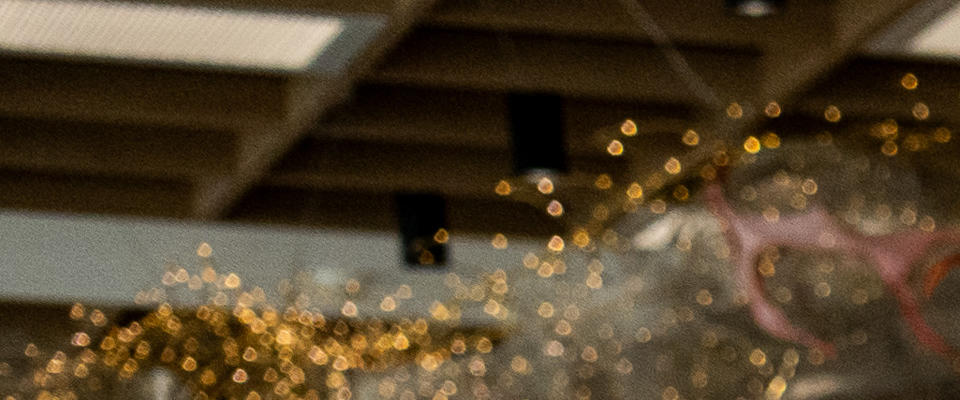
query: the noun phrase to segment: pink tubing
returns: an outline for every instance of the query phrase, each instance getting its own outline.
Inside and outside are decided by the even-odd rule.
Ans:
[[[857,254],[868,260],[898,301],[900,312],[921,345],[945,357],[953,357],[957,353],[929,325],[920,312],[918,301],[909,286],[908,280],[911,266],[935,243],[960,244],[960,233],[954,231],[928,232],[914,230],[873,237],[868,237],[840,226],[823,208],[815,207],[802,214],[784,216],[774,223],[756,215],[739,215],[733,210],[719,185],[714,183],[706,187],[706,202],[712,213],[722,221],[735,266],[737,284],[746,292],[752,317],[758,325],[773,336],[816,349],[831,357],[836,353],[835,346],[794,325],[781,310],[766,297],[763,290],[763,281],[756,272],[756,262],[764,248],[779,246],[800,249],[836,250]],[[924,282],[924,293],[928,298],[946,275],[960,260],[960,255],[954,255],[943,260],[927,273]]]

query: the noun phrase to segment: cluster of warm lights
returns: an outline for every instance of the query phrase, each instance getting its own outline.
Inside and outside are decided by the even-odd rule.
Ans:
[[[309,298],[302,292],[287,308],[277,309],[268,302],[264,291],[257,287],[245,289],[238,274],[218,274],[210,262],[212,248],[204,243],[196,251],[204,262],[197,274],[191,274],[183,267],[173,267],[161,279],[165,287],[143,292],[136,298],[140,304],[157,303],[156,308],[129,324],[109,326],[105,312],[76,304],[70,309],[69,318],[84,323],[88,328],[73,334],[69,347],[47,355],[31,343],[23,352],[39,366],[22,394],[23,398],[54,399],[95,398],[113,380],[129,380],[139,372],[159,367],[171,371],[200,399],[326,399],[331,392],[339,399],[351,398],[349,378],[357,374],[381,372],[412,363],[427,374],[436,371],[456,357],[489,353],[496,333],[437,331],[429,322],[453,319],[453,312],[438,301],[429,308],[430,317],[390,321],[358,318],[357,304],[345,300],[338,316],[330,316],[311,308]],[[177,307],[164,300],[179,290],[208,295],[208,302],[198,307]],[[505,275],[501,272],[489,280],[488,309],[502,301],[506,290]],[[404,285],[380,303],[381,311],[395,311],[399,302],[412,296],[409,286]],[[359,292],[359,281],[350,279],[343,290],[348,293]],[[452,381],[436,393],[449,393]],[[498,307],[491,314],[504,314],[507,307]]]
[[[329,307],[321,307],[314,291],[287,292],[288,303],[280,308],[269,302],[263,289],[244,287],[239,275],[218,273],[211,264],[212,248],[204,243],[196,251],[203,264],[195,275],[180,267],[172,268],[161,278],[164,287],[142,292],[136,302],[157,306],[144,317],[123,326],[109,326],[105,313],[75,305],[69,318],[88,322],[89,328],[74,334],[69,347],[49,354],[32,345],[24,351],[38,366],[16,398],[92,398],[113,379],[128,380],[145,370],[160,367],[172,371],[202,399],[351,398],[361,382],[383,399],[448,398],[660,398],[666,400],[709,396],[780,399],[801,372],[830,363],[832,354],[798,341],[782,340],[775,322],[741,323],[764,317],[750,311],[753,303],[745,288],[730,283],[738,250],[722,236],[730,221],[703,224],[705,216],[687,217],[689,201],[699,198],[702,185],[725,185],[726,194],[759,224],[775,226],[820,209],[840,173],[857,174],[858,179],[883,169],[866,157],[834,160],[843,165],[824,177],[806,173],[841,146],[831,132],[852,123],[835,104],[823,109],[823,129],[804,139],[815,147],[811,153],[787,151],[793,139],[765,129],[720,141],[704,127],[681,130],[676,153],[660,159],[642,175],[625,176],[612,170],[589,177],[584,186],[598,194],[596,203],[583,204],[564,198],[569,192],[567,177],[549,175],[501,180],[492,187],[495,194],[528,202],[571,227],[544,240],[540,252],[526,252],[515,264],[473,277],[450,273],[442,277],[450,297],[414,301],[410,285],[384,294],[362,290],[358,280],[349,279]],[[844,277],[842,262],[826,257],[797,262],[791,252],[765,247],[751,269],[765,284],[766,295],[783,308],[800,307],[800,299],[851,308],[861,315],[881,297],[884,289]],[[935,149],[952,141],[948,127],[914,128],[887,118],[866,127],[865,141],[879,141],[879,159]],[[921,232],[934,232],[938,223],[914,203],[866,205],[865,193],[857,193],[837,218],[859,228],[890,222]],[[605,136],[600,151],[625,160],[633,156],[626,148],[644,137],[642,120],[627,119]],[[727,119],[782,118],[785,108],[772,100],[755,110],[737,102],[723,110]],[[862,348],[881,334],[861,327],[838,332],[841,353]],[[625,232],[610,223],[631,212],[655,221],[646,229]],[[737,170],[764,169],[768,158],[788,160],[759,178],[745,182],[732,182]],[[177,290],[204,296],[209,301],[196,308],[177,307],[171,299]],[[630,270],[606,256],[639,249],[628,257],[640,258],[641,266]],[[459,322],[473,311],[487,323],[483,330],[459,328]],[[909,105],[916,124],[927,120],[932,112],[924,102]],[[513,240],[500,232],[489,238],[492,249],[507,250]],[[918,77],[906,73],[899,82],[906,92],[918,89]],[[825,233],[816,245],[830,248],[843,238]],[[372,317],[359,298],[376,297],[373,308],[385,319]],[[403,304],[419,304],[414,318],[400,317]],[[451,241],[450,233],[441,228],[432,238],[439,244]],[[807,281],[790,280],[792,268],[809,272]],[[658,249],[670,256],[656,258],[641,249]],[[675,264],[661,265],[669,257]]]

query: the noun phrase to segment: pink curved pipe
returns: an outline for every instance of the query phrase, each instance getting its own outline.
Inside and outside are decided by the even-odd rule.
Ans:
[[[955,254],[941,260],[931,268],[924,278],[923,283],[923,290],[925,298],[930,298],[935,290],[946,277],[949,272],[953,269],[960,267],[960,254]]]
[[[751,313],[757,325],[776,337],[820,350],[828,356],[835,356],[835,346],[792,324],[781,309],[775,306],[764,294],[762,280],[756,273],[756,262],[764,248],[777,246],[801,249],[834,250],[856,254],[869,261],[898,301],[901,315],[910,327],[921,345],[945,357],[951,357],[957,354],[929,325],[920,313],[919,304],[908,282],[911,266],[922,257],[931,246],[937,243],[960,244],[960,233],[954,231],[926,232],[913,230],[874,237],[868,237],[840,226],[822,207],[813,207],[805,213],[782,217],[774,223],[756,215],[741,215],[736,213],[727,200],[720,185],[714,183],[706,187],[706,202],[712,213],[722,221],[736,269],[736,280],[747,296]],[[954,255],[943,260],[928,272],[924,280],[924,292],[928,298],[950,270],[960,262],[960,255]]]

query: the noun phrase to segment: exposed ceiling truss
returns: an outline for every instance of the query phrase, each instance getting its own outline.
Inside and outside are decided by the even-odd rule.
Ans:
[[[643,1],[643,6],[722,104],[740,103],[744,117],[732,120],[689,89],[629,10],[630,1],[604,0],[585,8],[581,3],[546,0],[342,1],[181,0],[166,3],[352,15],[368,13],[386,17],[386,27],[343,73],[335,76],[313,73],[285,74],[129,64],[9,54],[0,58],[0,207],[206,220],[229,219],[393,230],[392,194],[399,191],[427,191],[448,195],[452,229],[468,232],[502,232],[539,235],[563,230],[563,224],[523,201],[495,194],[496,182],[511,175],[506,93],[545,90],[565,96],[567,143],[573,170],[563,183],[571,205],[598,202],[613,195],[593,188],[597,174],[612,173],[615,181],[639,179],[659,170],[667,156],[678,154],[683,165],[697,165],[712,156],[708,145],[685,151],[679,139],[684,130],[695,128],[707,138],[739,139],[769,123],[762,110],[770,100],[782,104],[785,119],[820,118],[829,104],[843,110],[845,122],[911,115],[896,82],[910,71],[937,85],[922,85],[912,93],[934,110],[928,124],[958,122],[960,111],[950,107],[960,89],[960,66],[947,63],[906,61],[861,55],[866,42],[895,23],[903,31],[899,17],[924,1],[908,0],[791,2],[785,14],[766,19],[746,19],[723,12],[723,1]],[[626,117],[637,121],[644,144],[616,159],[605,154],[610,135]]]

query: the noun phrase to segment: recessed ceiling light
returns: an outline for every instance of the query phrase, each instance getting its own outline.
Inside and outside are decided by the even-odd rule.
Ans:
[[[734,13],[741,16],[756,18],[770,16],[778,13],[782,7],[783,0],[727,0],[727,7],[733,10]]]
[[[120,2],[69,1],[57,0],[0,0],[0,50],[28,53],[205,65],[292,71],[301,70],[310,66],[344,29],[342,20],[331,17]]]

